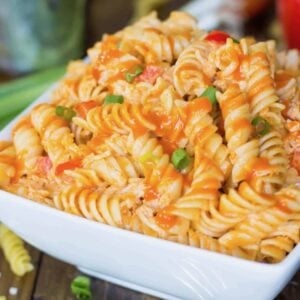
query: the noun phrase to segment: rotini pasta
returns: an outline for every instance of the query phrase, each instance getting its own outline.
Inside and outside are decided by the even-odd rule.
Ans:
[[[288,255],[299,241],[300,215],[300,125],[299,52],[293,50],[276,54],[274,41],[257,42],[252,37],[238,40],[223,31],[204,32],[197,28],[195,19],[182,12],[174,12],[164,21],[160,21],[154,12],[114,34],[107,34],[88,51],[88,60],[71,62],[66,74],[54,91],[48,103],[38,104],[13,127],[12,141],[0,141],[0,188],[5,190],[84,218],[179,243],[252,260],[278,262]],[[28,262],[27,255],[21,258]]]
[[[32,271],[34,267],[31,262],[31,259],[26,249],[25,249],[23,241],[5,226],[2,224],[0,224],[0,245],[9,264],[13,273],[14,273],[18,276],[22,276],[26,273]]]

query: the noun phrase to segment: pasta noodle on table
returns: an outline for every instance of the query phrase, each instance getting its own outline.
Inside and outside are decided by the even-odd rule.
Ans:
[[[22,276],[26,273],[32,271],[34,267],[32,265],[30,256],[27,250],[25,249],[23,241],[11,231],[4,225],[0,223],[0,247],[3,250],[5,257],[9,263],[10,267],[14,274],[18,276]]]
[[[238,40],[226,33],[218,31],[205,32],[196,27],[196,20],[182,12],[174,12],[164,21],[159,20],[154,12],[114,34],[106,35],[90,49],[86,60],[71,62],[65,76],[56,87],[48,103],[39,104],[13,127],[11,141],[0,141],[0,187],[5,190],[84,218],[179,243],[256,261],[279,262],[299,243],[300,219],[300,78],[299,51],[293,50],[277,53],[273,41],[260,42],[248,37]]]

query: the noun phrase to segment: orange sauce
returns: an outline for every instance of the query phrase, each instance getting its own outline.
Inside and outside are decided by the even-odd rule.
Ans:
[[[243,105],[246,101],[246,100],[242,95],[238,95],[240,96],[233,98],[235,99],[229,99],[229,101],[222,101],[220,105],[222,111],[222,115],[226,118],[231,112]]]
[[[246,170],[246,177],[245,175],[246,180],[251,181],[252,178],[262,176],[260,175],[265,174],[271,171],[272,171],[272,167],[269,162],[267,158],[260,157],[254,159],[248,163],[247,163],[245,168]]]
[[[117,49],[115,49],[109,48],[104,50],[99,57],[99,62],[103,64],[105,64],[112,60],[113,59],[120,58],[123,54],[123,52]]]
[[[244,119],[238,119],[233,122],[232,127],[233,131],[235,132],[239,130],[248,129],[246,128],[251,128],[252,131],[252,127],[250,121],[248,119],[242,118]]]
[[[163,144],[165,145],[168,152],[173,149],[177,141],[184,137],[184,121],[182,117],[176,112],[169,114],[161,114],[153,111],[148,113],[148,117],[151,121],[156,127],[155,133],[159,136],[164,138]]]
[[[145,190],[144,199],[145,201],[149,201],[157,199],[159,199],[160,196],[157,190],[153,187],[149,185],[147,185]]]
[[[21,159],[17,158],[14,163],[14,164],[16,171],[16,172],[13,178],[12,179],[12,183],[16,183],[18,182],[20,177],[21,177],[21,171],[23,170],[24,166],[24,161]]]
[[[183,175],[183,182],[184,186],[191,186],[193,179],[192,173],[190,172],[188,173]]]
[[[169,229],[175,225],[176,225],[177,221],[178,221],[178,217],[170,214],[171,213],[167,210],[169,209],[165,209],[157,213],[156,217],[155,215],[155,220],[158,225],[164,229]]]
[[[191,117],[195,112],[200,111],[207,112],[207,113],[212,111],[212,105],[208,98],[204,97],[200,98],[198,98],[192,101],[188,102],[187,106],[186,107],[186,113],[188,117]]]
[[[173,142],[171,142],[168,138],[164,138],[164,137],[159,141],[163,148],[164,152],[165,153],[169,155],[170,155],[179,147]]]
[[[295,73],[294,75],[293,72],[286,70],[282,70],[277,72],[276,72],[275,76],[275,80],[276,86],[277,88],[281,88],[285,86],[288,82],[291,79],[295,77]]]
[[[104,134],[99,134],[95,136],[89,141],[87,142],[87,146],[93,150],[95,149],[103,143],[105,139],[109,137],[109,134],[106,134],[102,133]]]
[[[119,40],[116,36],[112,35],[106,35],[103,39],[102,43],[101,48],[102,51],[106,51],[112,49],[117,49],[117,47]]]
[[[145,127],[140,123],[136,120],[134,119],[131,120],[130,128],[131,128],[133,133],[136,138],[138,138],[138,137],[143,135],[148,132],[148,129]]]
[[[286,201],[285,203],[284,199],[279,198],[279,199],[275,206],[280,210],[285,213],[292,213],[292,212],[289,207],[288,208]]]
[[[100,77],[101,73],[97,68],[92,68],[91,73],[95,80],[98,82]]]
[[[29,127],[27,126],[31,127],[32,125],[30,119],[31,118],[26,118],[28,117],[24,118],[15,125],[12,131],[12,135],[13,134],[18,130],[23,127]]]

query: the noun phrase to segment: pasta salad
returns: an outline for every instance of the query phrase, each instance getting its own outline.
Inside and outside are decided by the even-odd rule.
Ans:
[[[283,259],[299,241],[300,217],[300,107],[300,56],[297,50],[278,52],[274,41],[259,42],[247,37],[238,40],[226,33],[219,31],[205,32],[199,29],[191,16],[181,12],[172,12],[167,20],[160,21],[154,12],[115,34],[107,34],[88,51],[88,62],[79,60],[70,63],[66,74],[53,93],[50,102],[36,105],[31,112],[16,124],[12,131],[12,141],[0,141],[0,188],[27,198],[88,219],[160,238],[251,260],[277,262]]]

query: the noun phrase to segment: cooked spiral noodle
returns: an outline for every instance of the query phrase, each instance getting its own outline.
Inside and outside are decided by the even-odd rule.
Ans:
[[[84,144],[86,144],[92,137],[92,133],[88,130],[81,126],[76,124],[77,123],[71,122],[70,129],[71,127],[71,132],[73,133],[75,141],[77,145]],[[82,119],[78,118],[76,118],[80,120]]]
[[[123,190],[115,187],[110,187],[103,190],[98,190],[81,187],[73,187],[71,186],[54,196],[54,201],[55,207],[73,214],[84,217],[88,219],[112,225],[112,226],[125,227],[127,220],[132,214],[132,210],[135,210],[139,203],[139,199],[143,194],[143,189],[140,182],[130,185]]]
[[[229,157],[233,165],[232,170],[232,177],[231,179],[234,186],[239,182],[245,179],[246,175],[245,169],[246,167],[245,161],[250,161],[259,155],[259,141],[252,138],[253,129],[250,120],[250,112],[249,105],[246,98],[242,93],[238,85],[234,84],[229,86],[225,93],[218,95],[218,99],[221,109],[224,121],[225,135],[227,142],[227,146],[230,153]]]
[[[42,144],[49,156],[51,160],[54,165],[64,162],[81,155],[80,149],[78,147],[74,142],[74,138],[69,127],[67,122],[63,118],[56,116],[55,111],[55,107],[49,104],[40,104],[34,108],[31,114],[31,121],[35,129],[39,134],[41,138]]]
[[[172,63],[180,54],[191,42],[191,38],[183,34],[165,34],[158,28],[146,28],[132,27],[130,31],[128,31],[123,34],[123,38],[120,44],[120,49],[125,50],[140,57],[141,56],[147,64],[150,63],[165,62]]]
[[[202,211],[198,221],[194,223],[196,229],[203,234],[214,237],[219,237],[235,226],[240,222],[244,220],[249,213],[261,211],[267,207],[271,207],[275,202],[275,200],[263,194],[258,193],[245,181],[240,184],[238,191],[231,188],[227,194],[222,194],[217,207],[214,202],[209,202],[209,206],[206,211]]]
[[[169,16],[162,24],[163,31],[166,33],[173,34],[180,33],[188,35],[195,34],[196,34],[195,31],[199,33],[200,34],[199,30],[197,27],[197,21],[195,18],[188,14],[184,12],[180,11],[173,11],[175,12],[171,12]]]
[[[253,256],[245,251],[238,247],[231,249],[229,249],[225,247],[219,243],[218,239],[213,238],[205,235],[193,230],[189,230],[187,239],[188,239],[187,243],[192,246],[195,247],[203,249],[212,251],[243,258],[251,260],[255,259],[253,257]]]
[[[291,70],[295,70],[295,71],[299,70],[300,66],[300,54],[299,50],[295,49],[288,49],[290,50],[281,51],[277,53],[276,60],[278,67],[278,69]]]
[[[260,254],[261,259],[266,260],[270,262],[278,262],[282,260],[292,250],[296,244],[298,244],[300,240],[299,235],[300,220],[300,216],[298,214],[298,220],[289,221],[285,223],[280,226],[269,236],[265,239],[261,241],[260,246],[260,251],[259,256]]]
[[[41,157],[44,151],[43,147],[41,143],[41,140],[37,132],[32,125],[29,118],[27,117],[18,123],[13,130],[13,140],[15,147],[17,158],[19,161],[23,161],[24,163],[18,171],[20,177],[25,174],[31,173],[35,169],[38,158]]]
[[[217,133],[217,127],[213,123],[213,119],[209,113],[211,109],[210,103],[207,107],[208,100],[204,99],[194,100],[194,101],[198,101],[201,105],[200,109],[194,110],[192,114],[189,115],[187,119],[186,124],[184,131],[189,141],[188,150],[193,148],[195,145],[200,146],[200,145],[207,156],[215,161],[222,171],[226,178],[228,178],[232,166],[229,160],[229,152],[227,148],[223,143],[223,140],[220,134]]]
[[[256,181],[259,187],[259,182],[264,185],[260,188],[262,188],[265,192],[270,194],[276,191],[280,187],[282,187],[286,180],[286,175],[288,168],[288,160],[282,139],[281,135],[275,130],[271,130],[270,132],[263,136],[259,139],[260,157],[266,158],[270,165],[270,170],[264,175],[259,177]]]
[[[23,241],[5,226],[2,224],[0,224],[0,245],[3,250],[6,259],[9,263],[12,272],[18,276],[22,276],[27,273],[33,270],[34,266],[32,265],[30,256],[27,250],[25,249]]]
[[[282,121],[281,112],[285,107],[279,103],[273,83],[272,74],[269,62],[266,51],[261,51],[261,49],[256,50],[255,47],[251,52],[251,48],[256,45],[250,46],[249,65],[249,69],[246,75],[248,77],[247,84],[247,90],[250,103],[251,113],[253,117],[260,115],[268,120],[273,126],[277,126],[278,128],[282,128]]]
[[[139,162],[141,168],[147,184],[155,189],[159,196],[152,200],[148,200],[147,203],[157,209],[160,208],[164,208],[181,195],[183,186],[183,178],[182,174],[176,171],[174,167],[170,162],[168,155],[164,153],[163,148],[157,138],[151,138],[148,133],[135,139],[132,133],[128,139],[128,150],[134,159]]]
[[[95,175],[97,175],[100,183],[100,179],[111,185],[124,186],[128,183],[130,178],[138,178],[141,174],[141,172],[135,161],[129,156],[114,156],[109,153],[108,154],[104,153],[105,154],[99,154],[97,155],[91,154],[84,158],[82,165],[84,169],[92,171],[94,170],[97,173],[92,172],[88,172],[84,173],[83,170],[79,170],[84,177],[84,174],[93,181],[95,182],[96,178]],[[68,172],[69,176],[72,173]],[[74,174],[75,176],[76,170]]]
[[[213,160],[209,158],[202,154],[201,147],[198,147],[198,150],[196,147],[195,159],[195,163],[193,177],[190,188],[186,192],[186,193],[173,204],[172,214],[183,217],[187,219],[193,220],[197,220],[199,216],[201,210],[208,210],[210,206],[210,203],[216,203],[219,196],[218,190],[219,190],[224,180],[224,175],[218,166],[214,162]]]
[[[16,172],[15,162],[16,158],[16,155],[14,145],[10,142],[0,141],[0,187],[4,187],[10,183],[11,179],[15,176]]]
[[[226,247],[230,248],[238,246],[246,246],[259,243],[263,239],[267,237],[280,226],[291,218],[293,214],[300,214],[300,190],[295,188],[284,188],[274,196],[278,204],[254,214],[249,214],[246,219],[241,222],[234,228],[219,238],[220,243]]]
[[[113,133],[126,134],[130,133],[131,131],[140,130],[144,129],[145,131],[150,130],[154,130],[155,126],[149,121],[143,113],[142,105],[133,105],[126,103],[121,104],[109,104],[101,107],[97,107],[92,109],[88,112],[86,120],[88,127],[90,131],[97,134],[98,133],[110,135]]]
[[[177,92],[182,96],[187,95],[191,95],[200,96],[204,89],[206,87],[212,83],[212,80],[216,72],[216,67],[214,63],[209,62],[209,54],[216,49],[216,44],[205,41],[197,40],[187,47],[185,49],[180,55],[174,67],[173,74],[173,82]]]
[[[243,57],[243,54],[239,44],[235,43],[232,39],[227,39],[226,44],[222,46],[218,49],[209,55],[209,61],[214,64],[215,64],[218,70],[216,76],[214,83],[220,90],[224,91],[232,84],[238,84],[241,88],[245,88],[245,79],[243,75],[240,71],[240,68]]]

